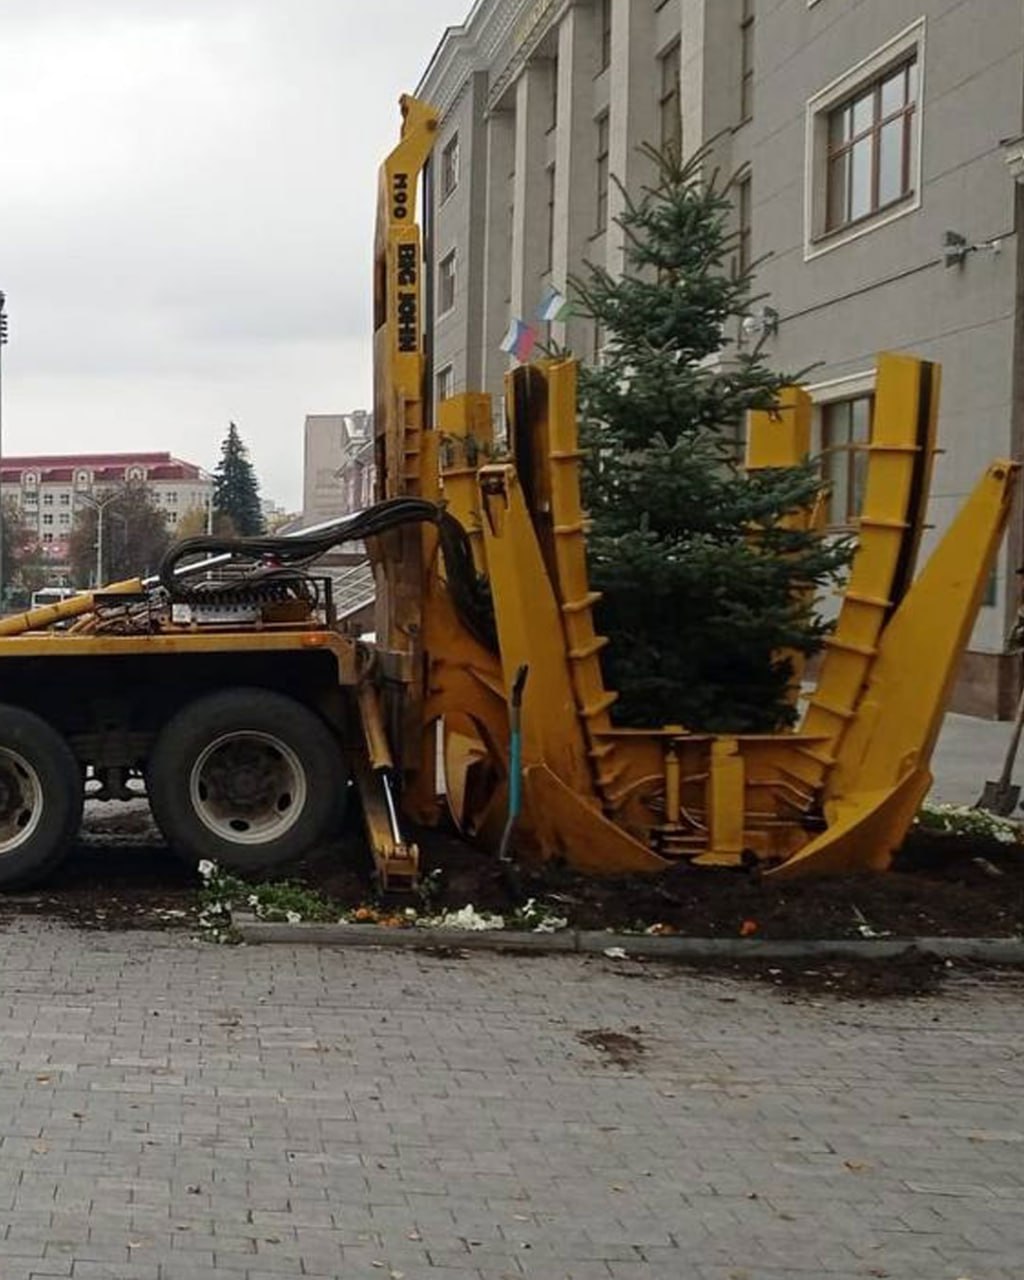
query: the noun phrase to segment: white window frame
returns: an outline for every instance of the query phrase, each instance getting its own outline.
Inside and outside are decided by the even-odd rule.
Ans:
[[[850,374],[808,385],[805,389],[811,398],[813,406],[811,450],[814,458],[820,458],[824,451],[822,408],[830,404],[875,394],[877,385],[877,370],[872,368],[867,370]],[[826,531],[830,534],[849,531],[850,525],[828,525]]]
[[[442,206],[452,196],[459,186],[460,177],[461,151],[459,134],[456,130],[441,151],[441,161],[440,166],[441,174],[440,193]],[[454,175],[450,186],[446,188],[445,183],[446,176],[449,171]],[[454,164],[449,163],[454,154]]]
[[[438,319],[448,315],[455,310],[457,294],[457,281],[458,259],[457,249],[453,249],[438,262],[437,301],[438,308],[437,315]],[[451,305],[441,311],[442,297],[442,279],[444,271],[449,263],[451,264],[452,291]]]
[[[447,363],[436,373],[436,400],[439,405],[454,394],[455,381],[454,376],[454,367],[452,363]]]
[[[913,213],[921,207],[922,199],[926,20],[924,15],[806,101],[804,187],[804,261],[811,261]],[[898,206],[886,209],[846,229],[826,230],[828,179],[828,124],[830,113],[861,88],[881,77],[889,67],[895,67],[911,54],[915,54],[917,65],[917,101],[914,117],[916,151],[912,194]]]

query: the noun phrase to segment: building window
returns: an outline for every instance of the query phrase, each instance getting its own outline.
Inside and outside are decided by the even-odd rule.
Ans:
[[[443,149],[441,155],[441,198],[443,202],[455,191],[459,181],[459,167],[460,155],[458,134],[456,133],[448,142]]]
[[[66,526],[70,524],[70,513],[61,512],[59,519],[59,522],[62,526]]]
[[[442,316],[451,311],[455,305],[456,281],[456,251],[452,250],[440,263],[438,270],[438,315]]]
[[[829,486],[829,524],[836,527],[848,527],[858,521],[863,503],[868,457],[867,447],[870,442],[874,400],[870,394],[824,404],[821,410],[822,475]]]
[[[54,517],[52,513],[45,513],[42,517],[42,525],[53,525],[54,521]]]
[[[612,40],[612,0],[600,0],[600,56],[599,71],[603,71],[609,67],[611,62]]]
[[[43,506],[54,506],[54,494],[49,492],[43,494],[42,500]]]
[[[52,543],[54,539],[54,536],[52,532],[44,532],[42,536],[43,543]]]
[[[71,500],[71,495],[66,492],[62,492],[59,497],[60,506],[70,506]]]
[[[682,155],[682,124],[680,87],[681,65],[681,47],[678,41],[659,58],[660,95],[659,100],[660,126],[660,143],[663,151],[670,152],[678,160]]]
[[[754,0],[742,0],[740,32],[741,32],[740,51],[741,58],[740,75],[740,123],[744,123],[752,119],[753,109],[754,75],[754,45],[755,27]]]
[[[748,174],[739,181],[736,188],[736,205],[738,229],[738,243],[737,266],[739,275],[746,275],[750,270],[752,262],[751,248],[752,236],[752,177]]]
[[[178,495],[177,491],[167,491],[164,496],[165,502],[170,505],[177,505],[178,501]]]
[[[436,378],[437,394],[437,401],[440,403],[450,398],[454,392],[454,373],[453,366],[449,364],[439,371]]]
[[[921,161],[926,57],[926,20],[922,17],[809,98],[806,104],[804,261],[833,251],[921,208],[922,199]]]
[[[914,177],[915,120],[917,93],[917,61],[914,57],[884,74],[828,113],[827,231],[832,231],[856,222],[905,199],[912,192]]]
[[[553,130],[557,127],[558,115],[558,90],[559,68],[558,58],[550,60],[549,104],[550,102],[549,131]]]
[[[546,270],[550,272],[553,266],[554,258],[555,226],[556,174],[556,165],[549,165],[546,171],[547,187],[546,257]]]
[[[609,167],[609,117],[607,113],[597,119],[596,170],[596,221],[595,230],[598,235],[606,230],[608,223]]]

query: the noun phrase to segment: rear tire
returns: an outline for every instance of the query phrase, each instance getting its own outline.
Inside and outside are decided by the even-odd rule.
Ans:
[[[347,785],[340,747],[326,724],[308,707],[282,694],[257,688],[237,688],[202,697],[179,711],[159,734],[147,770],[149,797],[154,817],[175,853],[194,865],[205,858],[233,870],[249,873],[269,871],[301,857],[329,835]]]
[[[67,742],[51,725],[33,713],[18,707],[0,705],[0,889],[19,888],[46,878],[68,852],[81,823],[84,795],[82,772]]]

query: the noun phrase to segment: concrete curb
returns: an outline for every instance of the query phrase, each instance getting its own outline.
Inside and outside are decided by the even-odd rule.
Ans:
[[[786,940],[635,935],[570,929],[548,934],[506,930],[478,931],[455,929],[396,929],[367,924],[293,924],[265,922],[248,913],[235,912],[232,923],[245,943],[400,948],[425,950],[450,949],[545,954],[602,954],[610,948],[621,948],[628,957],[716,960],[772,960],[845,958],[867,960],[882,960],[914,955],[1024,965],[1024,940],[1011,938],[949,938]]]

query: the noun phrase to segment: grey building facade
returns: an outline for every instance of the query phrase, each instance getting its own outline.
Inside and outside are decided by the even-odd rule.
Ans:
[[[830,522],[838,529],[855,528],[878,350],[905,350],[943,363],[940,435],[925,555],[993,456],[1020,458],[1024,447],[1023,261],[1018,242],[1024,202],[1024,5],[1015,0],[480,0],[462,25],[446,32],[416,92],[442,111],[430,199],[435,280],[433,330],[435,400],[465,389],[499,393],[508,361],[499,344],[513,316],[531,320],[548,285],[563,290],[588,259],[617,270],[622,258],[619,182],[635,192],[648,174],[638,144],[675,142],[685,155],[708,143],[721,172],[733,174],[741,252],[760,262],[757,291],[770,294],[768,312],[758,303],[750,323],[768,329],[771,358],[780,368],[815,368],[809,379],[816,404],[816,446],[832,488]],[[983,715],[1007,714],[1018,692],[1019,662],[1003,643],[1017,610],[1023,544],[1020,503],[963,666],[955,706]],[[540,330],[588,360],[598,355],[599,339],[584,320],[570,318]]]
[[[337,518],[362,509],[373,501],[373,414],[360,410],[347,414],[329,414],[307,415],[304,426],[303,505],[302,520],[303,527]]]

